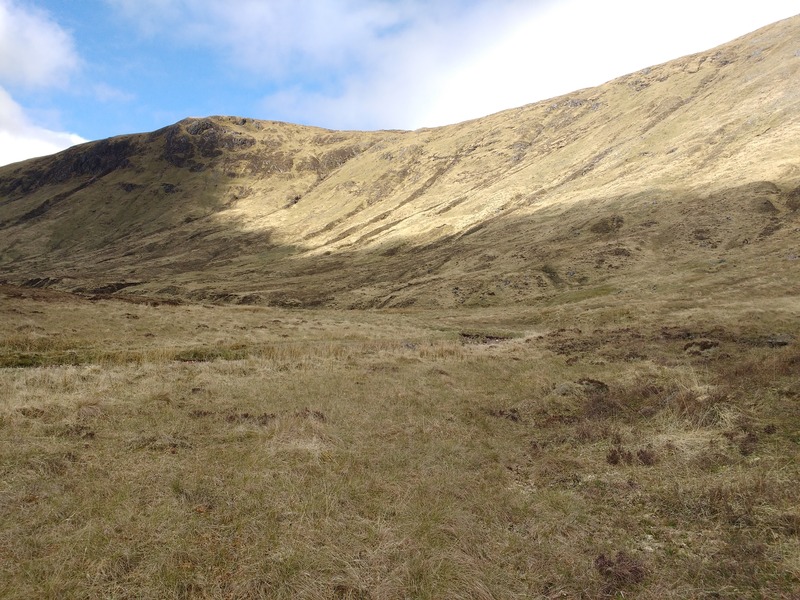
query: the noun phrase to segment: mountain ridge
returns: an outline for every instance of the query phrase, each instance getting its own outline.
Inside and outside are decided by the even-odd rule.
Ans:
[[[800,16],[761,29],[722,46],[633,73],[599,86],[455,125],[411,131],[347,132],[236,117],[189,118],[154,132],[116,137],[0,168],[0,279],[16,285],[40,281],[59,289],[84,293],[117,288],[113,293],[294,306],[376,307],[540,302],[549,298],[652,286],[720,293],[719,286],[774,286],[761,265],[794,271],[800,178],[800,92],[793,83],[800,74]],[[675,264],[671,270],[660,263],[665,256]]]

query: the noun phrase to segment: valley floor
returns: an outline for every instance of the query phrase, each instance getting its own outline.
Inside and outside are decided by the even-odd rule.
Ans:
[[[334,311],[96,301],[60,293],[7,287],[0,289],[0,592],[3,598],[673,598],[797,598],[800,593],[800,377],[800,322],[795,301],[703,303],[674,300],[638,305],[605,296],[562,305],[450,310]]]

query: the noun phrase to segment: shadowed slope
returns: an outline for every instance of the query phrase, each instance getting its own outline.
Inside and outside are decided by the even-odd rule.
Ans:
[[[226,117],[187,120],[158,131],[97,142],[0,169],[0,276],[13,283],[45,284],[71,290],[136,293],[295,305],[381,306],[474,304],[538,301],[555,293],[598,294],[631,287],[714,290],[780,286],[781,278],[796,272],[798,213],[800,194],[800,16],[777,23],[713,50],[640,71],[594,88],[453,126],[409,132],[337,132],[278,123]]]

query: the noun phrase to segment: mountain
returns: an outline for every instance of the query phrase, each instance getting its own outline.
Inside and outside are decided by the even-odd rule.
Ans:
[[[288,306],[383,307],[526,304],[622,294],[634,301],[746,295],[754,299],[796,296],[800,282],[800,16],[773,24],[718,48],[639,71],[596,87],[456,125],[413,131],[349,132],[233,117],[190,118],[155,132],[116,137],[0,168],[0,281],[87,294]]]

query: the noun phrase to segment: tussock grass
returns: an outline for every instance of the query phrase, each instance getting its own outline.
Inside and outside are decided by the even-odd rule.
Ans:
[[[796,400],[796,346],[759,345],[757,331],[732,329],[726,321],[699,329],[689,319],[673,330],[644,319],[634,324],[562,328],[567,312],[535,318],[526,310],[498,311],[354,313],[184,306],[135,307],[139,319],[125,317],[131,307],[110,303],[67,307],[18,302],[16,314],[36,322],[38,342],[7,320],[0,326],[1,352],[28,352],[51,356],[81,348],[84,362],[0,369],[0,550],[0,597],[270,598],[501,598],[606,597],[674,598],[733,595],[741,598],[792,597],[800,584],[796,488],[800,478]],[[711,329],[720,345],[697,355],[685,350],[687,336],[708,339]],[[114,334],[133,320],[138,330]],[[483,334],[465,342],[464,332]]]

